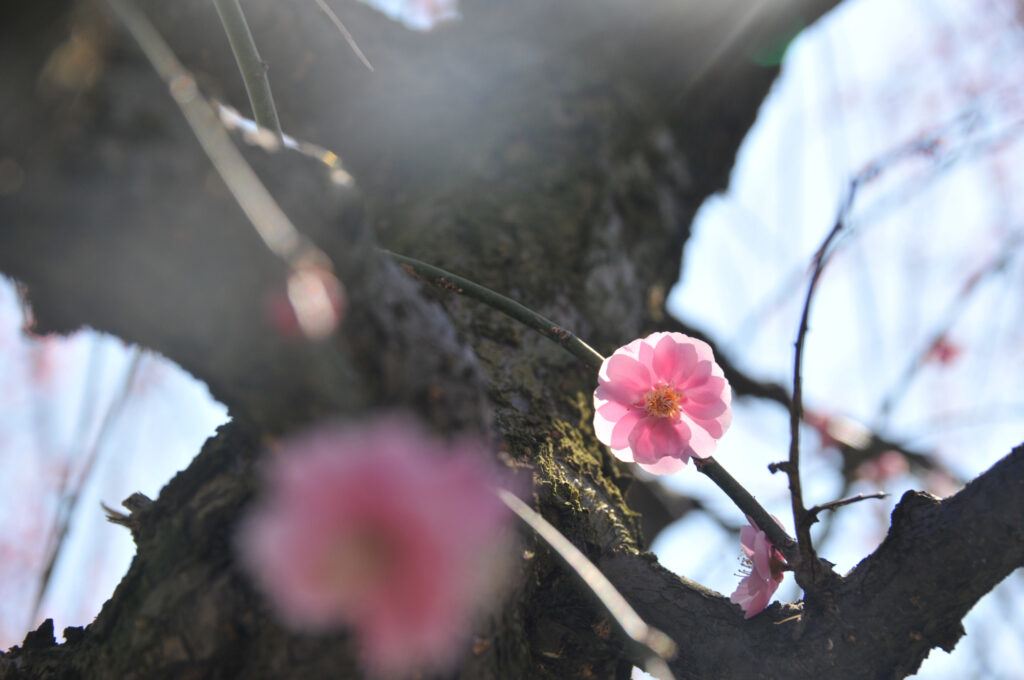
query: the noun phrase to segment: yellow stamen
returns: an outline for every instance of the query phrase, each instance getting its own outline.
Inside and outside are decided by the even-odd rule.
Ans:
[[[673,417],[677,414],[682,396],[671,387],[667,385],[660,385],[645,395],[645,407],[648,414],[657,417]]]

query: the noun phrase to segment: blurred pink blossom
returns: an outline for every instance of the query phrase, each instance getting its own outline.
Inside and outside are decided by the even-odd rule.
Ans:
[[[890,449],[883,452],[873,459],[867,460],[860,464],[854,474],[859,478],[865,479],[879,485],[892,478],[900,476],[909,472],[909,465],[905,456],[897,450]]]
[[[741,545],[744,555],[744,562],[749,571],[731,596],[730,601],[741,606],[747,619],[762,611],[767,605],[783,578],[783,572],[787,566],[784,557],[769,541],[765,533],[756,527],[751,519],[747,517],[750,526],[744,527],[741,531]],[[782,526],[778,519],[772,516],[776,523]]]
[[[847,447],[855,449],[866,449],[871,443],[871,433],[868,428],[851,418],[839,415],[831,415],[805,408],[803,416],[803,421],[818,434],[821,449]]]
[[[509,516],[494,491],[498,479],[486,463],[489,453],[480,445],[466,441],[445,445],[409,421],[386,417],[371,424],[338,425],[321,428],[284,443],[267,470],[267,494],[241,523],[238,539],[240,558],[281,619],[294,630],[325,633],[345,626],[353,632],[361,660],[371,673],[396,677],[418,670],[441,670],[458,660],[476,613],[496,593],[502,574],[500,561],[510,543],[504,528]]]
[[[331,335],[342,322],[348,304],[345,287],[329,269],[316,265],[302,265],[292,269],[283,289],[273,289],[264,296],[264,312],[277,332],[284,337],[291,339],[321,340]]]
[[[945,336],[941,336],[934,341],[926,355],[926,361],[935,363],[946,366],[953,364],[959,358],[963,352],[963,348],[959,345],[952,342]]]
[[[707,344],[681,333],[657,332],[620,348],[603,362],[599,375],[599,385],[594,394],[596,435],[619,458],[627,462],[634,461],[647,471],[658,474],[668,474],[681,469],[691,456],[706,457],[713,454],[717,441],[731,424],[731,389]]]

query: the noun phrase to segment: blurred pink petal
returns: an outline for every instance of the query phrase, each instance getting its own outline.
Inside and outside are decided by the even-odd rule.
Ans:
[[[712,455],[718,440],[731,425],[731,390],[708,344],[680,333],[660,332],[638,339],[619,349],[604,361],[599,374],[599,384],[594,394],[596,436],[620,459],[635,462],[647,471],[662,474],[679,470],[692,456],[705,457]],[[666,459],[678,461],[669,464]]]
[[[850,418],[839,415],[831,415],[805,409],[803,420],[808,425],[819,435],[821,448],[838,447],[849,447],[855,449],[867,449],[871,444],[872,435],[869,429],[860,423]]]
[[[953,364],[960,356],[963,352],[963,347],[950,341],[946,336],[940,336],[932,345],[929,349],[925,360],[947,366]]]
[[[287,278],[287,298],[293,311],[298,327],[307,338],[317,340],[325,338],[333,333],[340,323],[347,305],[347,300],[344,287],[334,274],[326,268],[315,265],[305,265],[294,268]]]
[[[481,605],[498,590],[502,573],[498,562],[509,542],[503,530],[509,516],[494,492],[498,480],[485,463],[489,453],[481,446],[467,442],[445,445],[406,420],[383,419],[370,424],[324,427],[284,443],[267,470],[267,494],[242,522],[237,540],[241,561],[284,623],[297,630],[312,632],[351,628],[364,666],[374,673],[398,677],[419,670],[440,671],[457,661]]]
[[[909,465],[905,456],[897,450],[890,449],[883,452],[876,457],[865,461],[859,465],[855,471],[855,476],[872,482],[876,485],[880,485],[892,478],[900,476],[909,472]]]
[[[274,289],[266,295],[264,301],[265,313],[275,330],[281,335],[290,339],[300,339],[321,340],[331,335],[341,323],[348,304],[344,286],[330,270],[317,265],[304,265],[292,268],[283,290]]]
[[[745,613],[745,618],[750,618],[764,609],[777,589],[783,578],[783,572],[788,565],[782,555],[770,542],[765,533],[756,527],[748,516],[749,526],[741,529],[741,548],[745,556],[744,560],[749,571],[730,598],[731,603],[739,604]],[[776,522],[781,526],[781,522],[773,516]]]

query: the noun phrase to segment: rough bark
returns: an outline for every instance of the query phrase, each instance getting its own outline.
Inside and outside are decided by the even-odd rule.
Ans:
[[[613,555],[600,562],[603,570],[628,596],[648,622],[672,632],[683,648],[673,669],[680,678],[734,677],[739,678],[901,678],[914,673],[933,647],[951,651],[964,632],[960,622],[977,600],[1024,563],[1024,499],[1024,448],[1023,444],[955,495],[943,500],[918,492],[907,492],[893,511],[890,532],[881,546],[840,580],[828,594],[829,606],[818,612],[799,606],[774,604],[737,631],[732,606],[654,565],[643,555]]]
[[[0,199],[0,269],[26,283],[40,332],[64,332],[86,324],[162,352],[206,382],[234,417],[154,502],[132,515],[139,555],[94,624],[66,632],[59,646],[44,627],[0,659],[0,678],[358,678],[344,638],[297,638],[280,629],[234,566],[230,545],[232,523],[257,486],[252,470],[267,439],[322,417],[355,417],[378,408],[414,410],[440,432],[483,431],[523,470],[531,470],[537,508],[595,560],[599,560],[642,611],[681,642],[680,677],[899,677],[914,670],[930,646],[955,644],[960,619],[972,603],[1021,562],[1021,449],[954,499],[937,504],[911,496],[901,504],[890,539],[848,577],[837,581],[828,612],[789,608],[748,622],[724,598],[668,573],[640,551],[639,519],[622,498],[632,476],[595,442],[589,423],[593,373],[561,349],[481,304],[425,286],[377,252],[378,245],[438,264],[499,290],[573,329],[600,350],[608,351],[661,321],[663,292],[675,280],[693,213],[707,194],[722,187],[736,151],[776,73],[751,58],[832,6],[824,0],[770,3],[661,1],[465,2],[462,22],[429,35],[411,34],[355,2],[337,6],[376,70],[366,72],[312,3],[259,0],[245,4],[287,132],[337,151],[358,181],[358,194],[331,185],[315,162],[287,153],[246,152],[289,216],[332,257],[351,299],[339,336],[323,343],[292,342],[275,332],[265,313],[265,295],[283,285],[284,267],[259,241],[212,171],[160,81],[99,2],[11,4],[0,19],[0,90],[7,105],[0,112],[0,155],[13,160],[22,179]],[[505,608],[478,631],[478,644],[455,675],[461,678],[628,678],[631,661],[579,585],[539,545],[531,545]],[[212,3],[184,1],[141,3],[206,90],[244,110],[245,97]],[[964,542],[942,542],[950,529]],[[970,573],[971,588],[952,588]]]

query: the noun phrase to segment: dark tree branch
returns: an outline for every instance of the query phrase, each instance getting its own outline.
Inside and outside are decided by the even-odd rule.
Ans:
[[[763,614],[739,625],[740,611],[723,597],[703,590],[669,572],[655,568],[641,556],[619,556],[606,558],[600,565],[648,623],[662,629],[680,643],[679,656],[671,668],[680,678],[734,678],[767,677],[805,678],[902,677],[913,673],[934,646],[950,651],[964,633],[960,621],[980,598],[1024,562],[1024,445],[1020,446],[957,494],[944,500],[909,491],[893,511],[890,533],[881,546],[844,577],[832,584],[831,609],[814,612],[800,606],[772,605]]]
[[[798,561],[798,545],[772,518],[756,499],[712,457],[701,459],[695,457],[693,461],[698,470],[710,479],[726,493],[729,497],[767,536],[772,543],[792,565]]]

